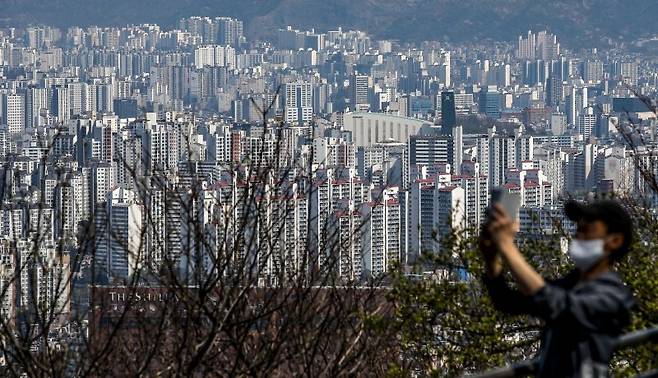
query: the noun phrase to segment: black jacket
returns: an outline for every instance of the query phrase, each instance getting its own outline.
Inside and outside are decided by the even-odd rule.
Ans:
[[[607,376],[608,365],[613,352],[616,339],[630,320],[630,311],[634,304],[631,293],[615,272],[608,272],[588,281],[579,281],[578,271],[573,271],[564,278],[547,282],[546,286],[530,297],[508,286],[502,276],[494,279],[485,278],[485,283],[495,307],[500,310],[512,314],[529,314],[543,319],[545,323],[539,356],[538,377],[594,377]]]

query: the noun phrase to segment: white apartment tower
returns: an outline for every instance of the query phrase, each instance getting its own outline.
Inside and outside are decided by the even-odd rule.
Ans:
[[[364,215],[366,220],[363,231],[363,252],[364,268],[374,276],[378,276],[387,273],[395,263],[400,262],[400,243],[401,239],[400,218],[400,204],[395,196],[385,193],[383,197],[382,201],[368,203],[364,204]]]
[[[466,213],[465,209],[466,205],[465,191],[462,187],[449,185],[437,189],[434,193],[434,200],[435,204],[434,209],[434,229],[436,233],[435,240],[436,243],[434,251],[439,252],[445,248],[444,241],[453,231],[459,233],[459,231],[464,230],[466,225]]]
[[[594,132],[597,122],[597,117],[592,107],[588,107],[579,115],[577,125],[578,132],[582,135],[585,141],[589,140],[590,136],[592,136]]]
[[[96,274],[106,275],[109,281],[126,279],[141,268],[145,257],[144,253],[146,246],[146,233],[142,231],[144,210],[142,205],[136,202],[136,196],[134,192],[122,188],[118,188],[107,194],[106,201],[96,214],[95,225],[96,234],[95,247],[95,269]]]
[[[24,122],[25,106],[24,96],[16,93],[11,93],[4,96],[2,103],[2,123],[6,124],[8,128],[8,132],[11,134],[19,134],[23,133],[25,126]]]
[[[286,84],[285,113],[285,121],[290,124],[300,124],[310,122],[312,119],[313,114],[312,89],[311,84],[306,82],[294,82]]]

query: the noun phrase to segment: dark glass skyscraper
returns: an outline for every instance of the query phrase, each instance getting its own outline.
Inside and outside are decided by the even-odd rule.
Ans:
[[[452,134],[452,129],[456,124],[456,120],[455,99],[453,91],[445,91],[441,93],[441,102],[442,122],[442,126],[444,133],[448,134]]]
[[[121,118],[137,118],[139,115],[139,108],[136,99],[127,99],[114,99],[113,102],[114,113]]]

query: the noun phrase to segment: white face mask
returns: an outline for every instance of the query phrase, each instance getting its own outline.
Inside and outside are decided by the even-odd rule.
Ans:
[[[570,243],[568,253],[578,270],[585,272],[594,266],[604,255],[604,239],[594,239],[590,240],[572,239]]]

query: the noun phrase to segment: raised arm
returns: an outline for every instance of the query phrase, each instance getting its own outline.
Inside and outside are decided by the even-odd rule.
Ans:
[[[484,261],[485,269],[485,273],[483,280],[493,304],[496,309],[503,312],[512,314],[530,313],[530,301],[528,297],[523,294],[518,290],[510,288],[503,277],[503,264],[501,256],[489,232],[488,227],[483,227],[479,237],[479,247]]]
[[[492,209],[491,220],[487,228],[496,249],[508,265],[512,275],[522,293],[526,295],[532,295],[536,293],[546,285],[545,281],[539,274],[525,259],[515,244],[514,239],[516,234],[517,226],[499,205],[494,205]]]

